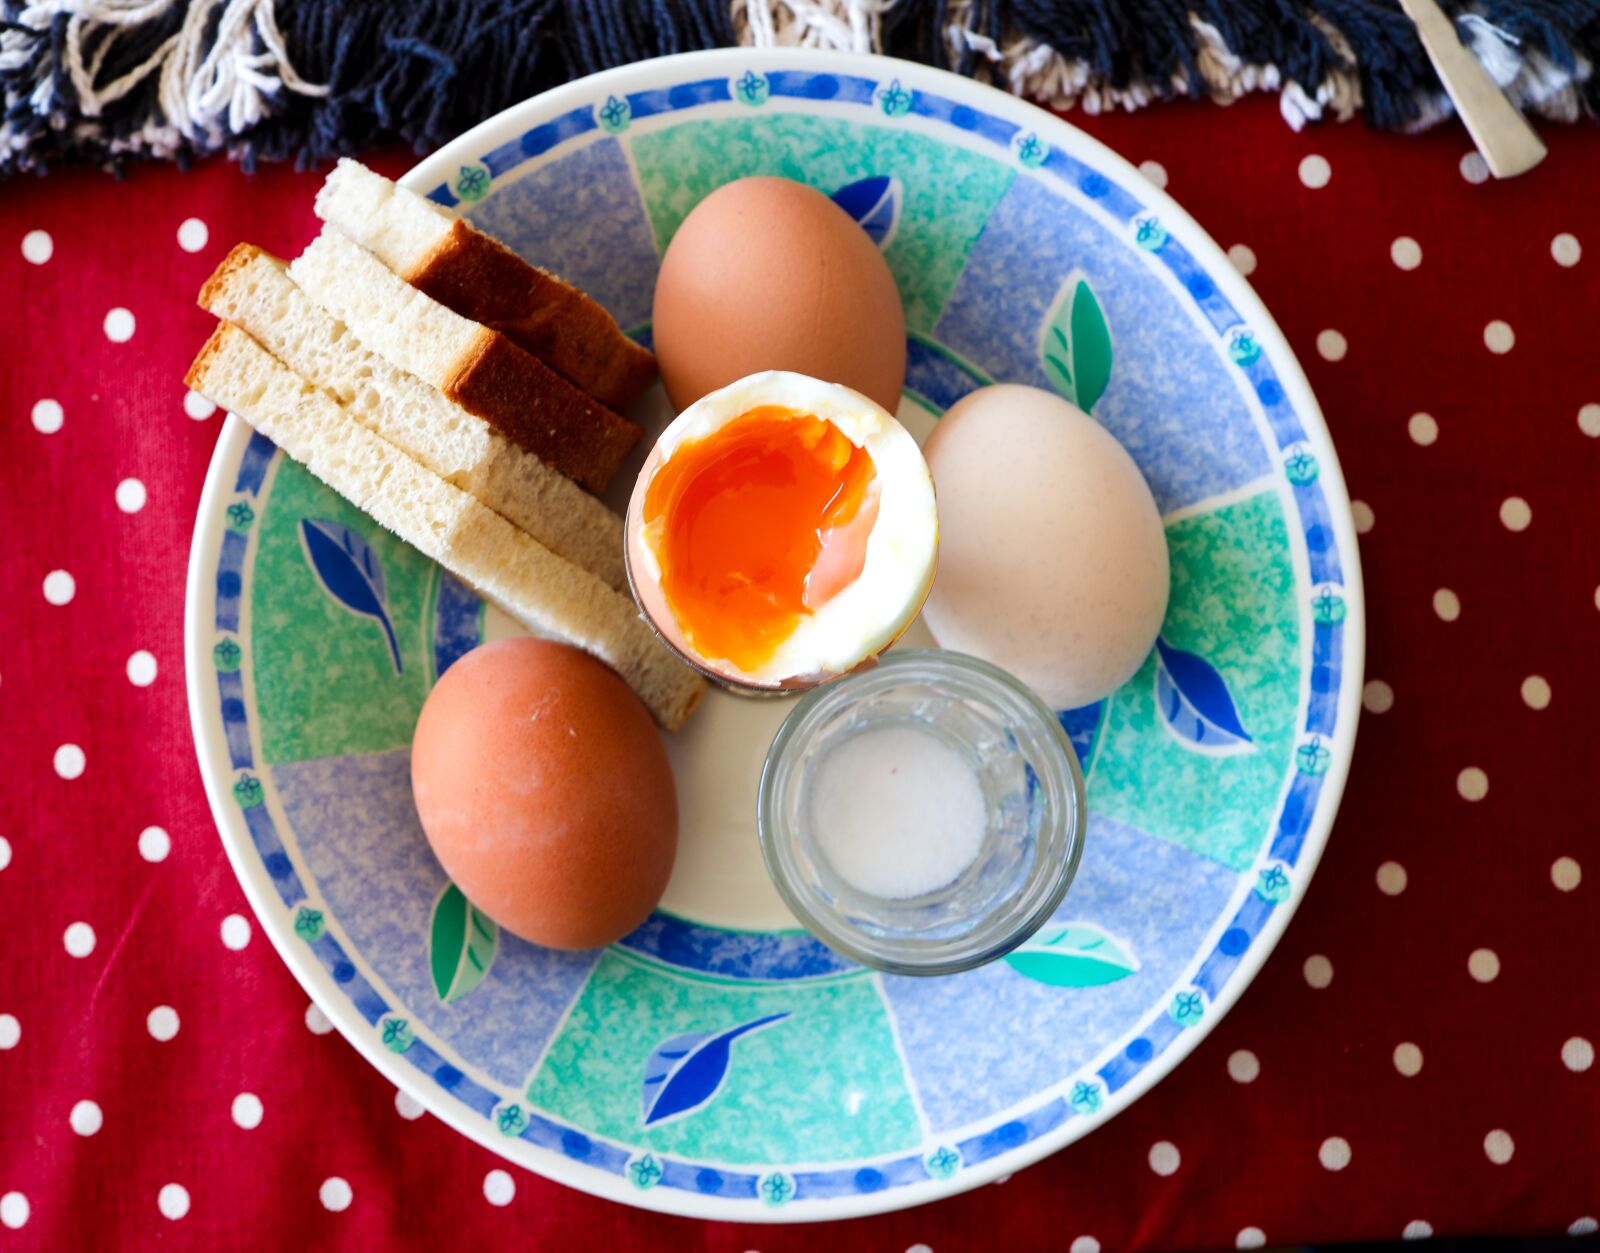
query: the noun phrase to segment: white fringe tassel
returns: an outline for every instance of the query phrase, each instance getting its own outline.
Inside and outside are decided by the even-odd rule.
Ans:
[[[22,10],[17,24],[26,29],[0,32],[0,68],[23,66],[59,15],[69,15],[64,43],[63,67],[77,97],[76,108],[83,117],[94,118],[153,74],[158,75],[159,112],[138,131],[113,142],[112,150],[170,158],[186,143],[204,150],[218,147],[269,115],[271,99],[284,89],[306,96],[324,96],[329,88],[306,81],[292,67],[276,23],[273,0],[190,0],[181,27],[140,64],[110,82],[99,82],[100,69],[123,31],[163,17],[179,0],[40,0]],[[48,116],[56,102],[48,58],[41,58],[36,79],[26,97],[32,113]],[[22,147],[25,141],[9,122],[0,122],[0,158]],[[7,113],[21,92],[7,91]],[[219,8],[214,32],[207,44],[206,32]],[[93,123],[79,122],[78,129],[92,133]],[[96,49],[86,61],[83,49]]]

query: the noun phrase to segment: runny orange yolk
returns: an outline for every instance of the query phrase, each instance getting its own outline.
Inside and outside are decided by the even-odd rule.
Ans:
[[[873,459],[827,420],[778,406],[761,406],[748,411],[702,438],[680,445],[648,484],[643,507],[644,534],[661,566],[660,587],[688,643],[702,658],[726,661],[750,673],[769,661],[801,620],[861,574],[878,503]]]

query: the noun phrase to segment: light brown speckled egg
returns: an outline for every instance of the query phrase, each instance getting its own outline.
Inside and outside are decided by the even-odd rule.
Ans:
[[[679,411],[716,389],[761,370],[787,370],[855,388],[894,414],[900,401],[906,362],[905,320],[898,290],[881,250],[848,214],[819,191],[788,179],[760,176],[727,183],[700,202],[679,227],[664,256],[656,287],[653,320],[654,348],[667,394]]]
[[[470,901],[506,929],[536,944],[573,950],[604,945],[624,936],[646,918],[666,887],[676,851],[678,817],[674,782],[664,748],[648,713],[623,680],[602,663],[566,644],[520,637],[483,645],[460,659],[442,677],[425,702],[412,747],[412,787],[422,825],[441,865]]]

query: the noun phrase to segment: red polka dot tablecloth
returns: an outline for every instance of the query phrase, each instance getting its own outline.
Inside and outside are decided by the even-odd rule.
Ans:
[[[1600,128],[1551,130],[1551,158],[1528,178],[1495,184],[1457,129],[1407,139],[1348,125],[1292,134],[1266,101],[1184,106],[1079,121],[1169,187],[1249,275],[1307,366],[1353,491],[1370,607],[1365,708],[1351,781],[1326,855],[1293,925],[1242,1001],[1173,1076],[1103,1130],[1001,1183],[922,1209],[819,1228],[711,1225],[628,1210],[510,1168],[397,1095],[312,1008],[253,920],[212,826],[189,737],[181,656],[185,564],[199,491],[222,418],[180,382],[211,321],[192,305],[199,283],[236,239],[291,255],[314,235],[314,174],[137,168],[123,184],[89,171],[5,184],[0,205],[0,914],[0,1249],[535,1247],[782,1253],[827,1245],[837,1253],[1228,1248],[1438,1235],[1595,1233],[1600,1213],[1600,753],[1592,723],[1600,700]]]

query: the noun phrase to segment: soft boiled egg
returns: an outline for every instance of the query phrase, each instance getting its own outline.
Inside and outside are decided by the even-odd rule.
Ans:
[[[647,460],[636,484],[627,517],[627,557],[632,588],[646,615],[666,641],[705,673],[735,688],[804,688],[847,672],[889,646],[916,617],[933,581],[939,532],[931,476],[914,439],[883,407],[852,389],[791,372],[769,371],[748,376],[700,399],[671,422]]]

